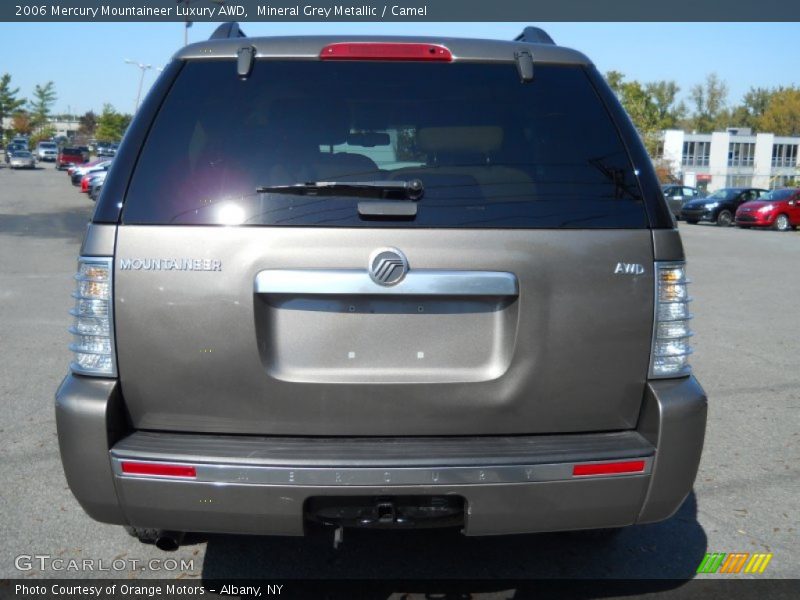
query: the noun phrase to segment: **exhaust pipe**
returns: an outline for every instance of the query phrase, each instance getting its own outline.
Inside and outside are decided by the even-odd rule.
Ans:
[[[176,551],[180,546],[184,536],[184,532],[170,531],[162,530],[158,532],[155,541],[155,546],[160,550],[169,552]]]

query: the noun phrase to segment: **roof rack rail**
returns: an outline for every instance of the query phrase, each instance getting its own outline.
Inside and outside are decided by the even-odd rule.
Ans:
[[[514,41],[520,41],[530,43],[546,44],[555,45],[554,41],[547,32],[540,28],[531,26],[529,26],[524,28],[521,34],[516,37]]]
[[[210,40],[218,39],[241,38],[246,36],[240,28],[238,22],[226,22],[217,27],[210,37]]]

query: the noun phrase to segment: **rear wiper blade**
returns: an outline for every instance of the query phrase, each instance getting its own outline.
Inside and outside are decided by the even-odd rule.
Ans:
[[[321,181],[291,184],[262,186],[256,189],[256,193],[276,193],[306,195],[343,195],[365,197],[376,197],[381,198],[393,196],[399,196],[406,199],[415,201],[420,199],[424,193],[424,187],[422,181],[418,179],[412,179],[408,181]]]

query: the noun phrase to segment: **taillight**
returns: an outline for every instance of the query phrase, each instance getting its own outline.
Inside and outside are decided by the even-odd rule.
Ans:
[[[634,460],[632,461],[627,461],[607,463],[597,463],[577,464],[573,466],[573,476],[590,476],[641,473],[645,470],[645,460]]]
[[[73,335],[73,341],[69,347],[73,354],[71,369],[76,374],[112,377],[116,375],[116,365],[113,327],[112,258],[80,257],[78,263],[78,271],[75,276],[76,288],[73,294],[76,303],[70,313],[75,318],[70,331]]]
[[[451,52],[445,47],[437,44],[409,43],[342,42],[328,45],[323,48],[318,57],[322,60],[370,60],[403,61],[431,61],[448,62],[453,60]]]
[[[159,463],[147,463],[141,462],[123,461],[121,464],[121,469],[124,474],[137,475],[167,477],[173,477],[196,478],[196,468],[190,465]]]
[[[692,317],[688,309],[688,304],[691,300],[688,294],[688,283],[685,262],[655,262],[656,287],[655,292],[655,309],[654,326],[650,368],[650,376],[656,378],[678,377],[688,374],[691,369],[688,359],[693,350],[689,342],[693,333],[689,326],[689,321]]]

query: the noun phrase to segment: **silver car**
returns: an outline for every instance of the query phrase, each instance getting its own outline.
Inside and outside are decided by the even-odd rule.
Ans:
[[[107,170],[103,170],[92,175],[89,180],[88,185],[88,195],[92,201],[97,201],[108,172]]]
[[[38,143],[36,150],[36,155],[38,159],[42,161],[53,162],[56,160],[58,153],[58,145],[54,142],[43,142]]]
[[[681,240],[639,136],[600,73],[582,53],[555,45],[542,30],[527,29],[515,42],[437,38],[349,37],[243,38],[235,24],[225,24],[209,41],[182,48],[163,70],[129,128],[107,177],[77,262],[71,369],[55,395],[58,433],[66,481],[87,513],[99,521],[127,526],[136,537],[175,549],[184,531],[302,536],[310,521],[329,526],[338,540],[344,528],[460,527],[467,536],[619,527],[667,519],[691,491],[705,438],[706,396],[691,372],[688,279]]]
[[[32,153],[26,150],[16,150],[9,154],[9,167],[13,169],[22,169],[20,168],[33,169],[36,165],[36,160]]]

